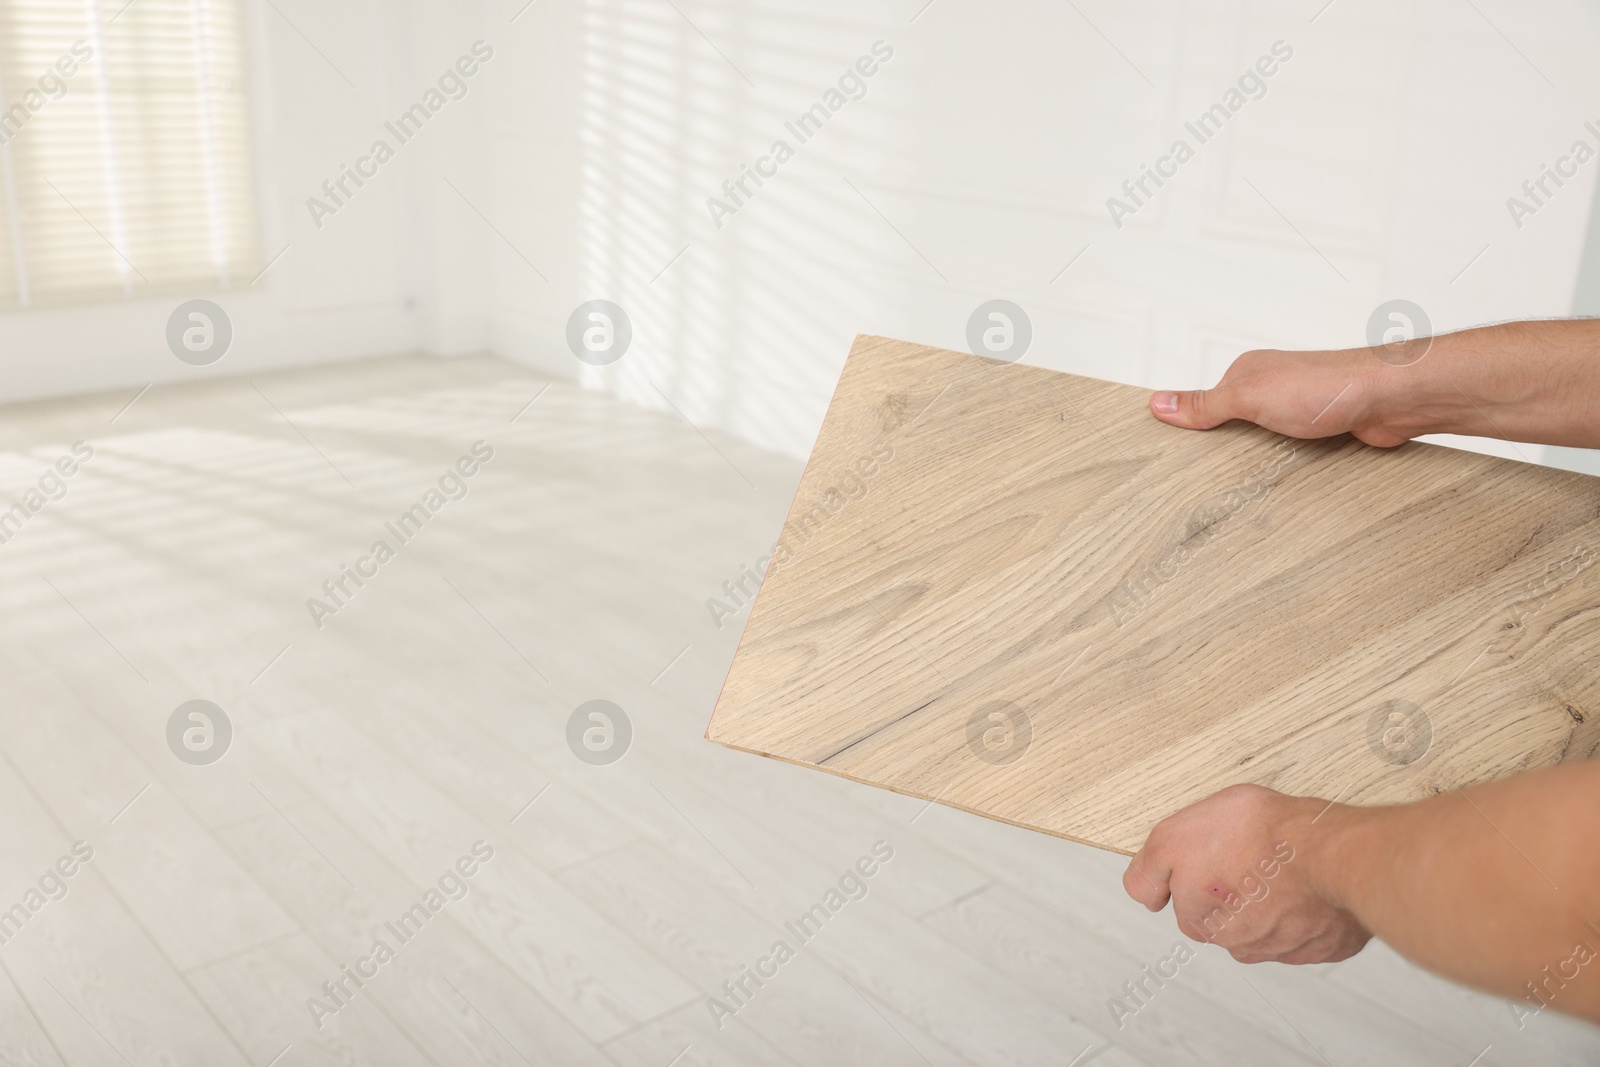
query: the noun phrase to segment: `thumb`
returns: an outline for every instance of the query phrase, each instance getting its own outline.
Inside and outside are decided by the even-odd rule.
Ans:
[[[1150,397],[1150,410],[1160,420],[1172,425],[1190,429],[1209,429],[1237,417],[1222,386],[1213,389],[1178,392],[1169,391],[1157,392]]]

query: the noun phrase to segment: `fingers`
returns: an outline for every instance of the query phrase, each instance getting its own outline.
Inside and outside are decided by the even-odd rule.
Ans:
[[[1150,400],[1150,411],[1160,420],[1172,425],[1190,429],[1210,429],[1239,416],[1232,408],[1227,390],[1221,385],[1214,389],[1177,392],[1167,391],[1153,393]]]
[[[1171,897],[1170,882],[1172,871],[1170,865],[1163,865],[1153,860],[1149,853],[1149,843],[1135,855],[1123,875],[1123,885],[1128,895],[1151,911],[1160,911]]]
[[[1286,907],[1278,897],[1258,901],[1240,900],[1218,904],[1210,896],[1179,888],[1172,901],[1180,932],[1194,941],[1216,945],[1228,952],[1239,963],[1275,962],[1294,965],[1342,961],[1359,952],[1371,938],[1371,933],[1347,916],[1320,914],[1304,908]]]

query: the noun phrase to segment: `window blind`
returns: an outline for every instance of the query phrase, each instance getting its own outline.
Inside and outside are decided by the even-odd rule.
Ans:
[[[233,0],[0,0],[0,309],[55,305],[246,285],[259,267],[238,8]]]

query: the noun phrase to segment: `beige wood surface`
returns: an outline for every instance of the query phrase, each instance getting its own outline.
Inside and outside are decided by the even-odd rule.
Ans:
[[[1371,803],[1402,801],[1596,752],[1600,621],[1600,479],[1416,442],[1382,451],[1347,438],[1297,442],[1239,422],[1203,434],[1171,428],[1149,417],[1145,390],[881,338],[859,337],[846,364],[707,731],[711,740],[1117,851],[1133,851],[1158,819],[1233,782],[1254,782],[1292,793]]]

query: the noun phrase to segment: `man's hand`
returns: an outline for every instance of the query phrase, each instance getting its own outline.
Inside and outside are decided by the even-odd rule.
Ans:
[[[1592,448],[1600,447],[1600,346],[1600,319],[1509,323],[1382,346],[1331,351],[1250,350],[1237,358],[1214,389],[1153,394],[1150,411],[1165,423],[1189,429],[1209,429],[1235,419],[1246,420],[1291,437],[1310,439],[1349,433],[1367,444],[1390,448],[1422,434],[1447,433]]]
[[[1352,915],[1329,898],[1314,878],[1304,852],[1312,846],[1313,825],[1330,805],[1317,799],[1289,797],[1258,785],[1234,785],[1165,819],[1154,828],[1122,877],[1128,894],[1154,912],[1161,910],[1171,898],[1180,931],[1190,939],[1221,944],[1240,962],[1320,963],[1342,960],[1357,953],[1373,935]]]
[[[1388,406],[1374,403],[1384,383],[1377,372],[1382,365],[1369,349],[1323,352],[1249,351],[1235,359],[1214,389],[1184,392],[1156,392],[1151,399],[1151,412],[1169,424],[1192,429],[1209,429],[1233,419],[1244,419],[1290,437],[1313,439],[1351,433],[1367,444],[1393,448],[1423,431],[1414,419],[1409,426],[1389,413]]]
[[[1397,806],[1361,806],[1292,797],[1255,785],[1234,785],[1159,822],[1123,876],[1128,894],[1154,911],[1172,899],[1180,930],[1193,939],[1221,944],[1240,962],[1326,963],[1348,958],[1375,935],[1416,964],[1515,1001],[1519,1022],[1548,1008],[1600,1021],[1600,848],[1600,760],[1579,760]]]

